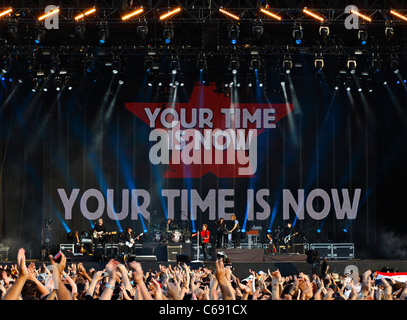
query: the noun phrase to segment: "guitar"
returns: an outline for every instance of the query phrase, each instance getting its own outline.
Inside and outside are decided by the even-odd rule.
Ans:
[[[135,242],[133,238],[131,238],[130,241],[126,241],[125,243],[127,247],[128,246],[130,249],[135,243]],[[137,238],[143,235],[143,233],[140,234],[136,237]]]
[[[288,241],[292,240],[290,239],[299,233],[297,232],[293,234],[291,234],[289,235],[284,238],[284,241],[285,245]]]
[[[103,237],[105,235],[113,235],[117,233],[118,232],[113,231],[115,232],[107,232],[99,231],[101,232],[94,231],[93,234],[93,238],[96,239]]]

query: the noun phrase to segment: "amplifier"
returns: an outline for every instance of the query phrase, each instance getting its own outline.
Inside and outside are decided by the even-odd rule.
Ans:
[[[177,262],[177,255],[183,254],[182,253],[182,247],[181,245],[179,246],[167,246],[167,258],[168,262]]]

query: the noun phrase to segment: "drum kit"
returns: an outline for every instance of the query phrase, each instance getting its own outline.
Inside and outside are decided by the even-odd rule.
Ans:
[[[189,237],[190,239],[190,233],[186,225],[186,221],[173,221],[170,223],[164,224],[160,223],[152,225],[151,228],[152,232],[151,233],[151,242],[160,243],[171,243],[190,242]]]

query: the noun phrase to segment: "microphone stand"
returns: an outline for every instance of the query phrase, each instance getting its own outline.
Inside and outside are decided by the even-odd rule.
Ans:
[[[193,261],[190,262],[194,263],[198,263],[203,262],[199,259],[200,257],[200,246],[199,239],[200,235],[199,230],[198,228],[197,235],[197,259]]]

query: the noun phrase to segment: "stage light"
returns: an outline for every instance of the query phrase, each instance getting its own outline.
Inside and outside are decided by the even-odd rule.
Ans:
[[[37,44],[38,44],[44,39],[45,35],[45,33],[46,33],[44,29],[37,29],[35,32],[34,38],[34,42]]]
[[[93,56],[89,57],[87,57],[84,62],[84,66],[86,73],[90,73],[94,70],[95,64],[95,62]]]
[[[350,73],[353,74],[356,72],[357,64],[356,58],[352,57],[350,57],[347,62],[347,67]]]
[[[131,18],[140,14],[144,11],[143,8],[140,8],[135,10],[130,13],[123,16],[122,15],[122,20],[125,21]]]
[[[295,41],[297,45],[300,45],[302,41],[303,35],[303,30],[301,25],[297,24],[295,24],[293,28],[293,32],[292,34]]]
[[[373,56],[372,59],[372,68],[373,72],[376,72],[380,71],[381,63],[379,58],[375,56]]]
[[[144,40],[146,37],[148,33],[148,29],[147,22],[143,23],[145,24],[140,24],[137,28],[137,33],[141,38],[142,39]]]
[[[166,24],[164,28],[163,35],[166,44],[169,44],[174,36],[174,30],[172,24]]]
[[[238,37],[239,39],[240,31],[239,26],[233,24],[228,27],[229,31],[228,32],[229,38],[232,44],[235,45],[237,42]]]
[[[283,20],[281,19],[283,18],[279,16],[274,13],[270,12],[270,11],[263,8],[261,8],[260,11],[261,12],[267,15],[268,16],[273,18],[279,21]]]
[[[113,60],[112,65],[112,73],[114,74],[118,74],[120,69],[120,60],[117,58]]]
[[[6,16],[7,15],[11,14],[13,10],[12,8],[8,8],[10,9],[6,9],[0,12],[0,18],[2,18]]]
[[[60,12],[60,9],[58,8],[53,10],[52,10],[49,12],[40,16],[39,18],[38,16],[38,20],[41,21],[46,19],[51,16]]]
[[[180,67],[180,63],[178,57],[173,57],[170,63],[170,69],[172,74],[177,74],[178,70],[179,72]]]
[[[54,83],[56,91],[60,91],[62,87],[62,82],[61,78],[58,77],[54,79]]]
[[[229,63],[229,68],[232,72],[232,74],[237,74],[237,70],[239,69],[240,65],[240,64],[239,60],[235,57],[231,59]]]
[[[165,20],[174,15],[180,12],[181,10],[181,8],[179,7],[177,8],[172,10],[166,13],[161,15],[159,18],[159,20]]]
[[[353,9],[351,9],[350,12],[351,13],[360,17],[364,20],[370,22],[373,20],[369,17],[360,13],[360,12]]]
[[[12,23],[8,25],[7,32],[11,37],[13,39],[17,39],[18,31],[18,27],[16,23]]]
[[[367,43],[368,38],[368,34],[366,30],[359,30],[358,33],[358,37],[361,42],[362,45],[366,45]]]
[[[75,26],[75,33],[78,37],[79,39],[83,40],[85,38],[85,34],[86,30],[85,25],[81,24],[79,24]]]
[[[197,61],[197,68],[201,71],[202,71],[206,70],[207,66],[207,62],[206,58],[204,54],[203,54],[201,55],[200,55]]]
[[[257,21],[253,24],[252,31],[252,32],[256,40],[259,40],[263,34],[264,32],[263,23],[261,21]]]
[[[395,16],[407,22],[407,16],[404,15],[394,10],[391,10],[390,13]]]
[[[395,74],[399,73],[399,60],[397,56],[392,56],[391,59],[390,63],[390,67],[394,74],[395,72]]]
[[[319,71],[321,71],[324,67],[324,59],[322,55],[316,55],[315,57],[314,64],[315,68]]]
[[[392,22],[390,21],[386,21],[385,34],[388,41],[390,41],[393,37],[395,33],[394,28],[394,26]]]
[[[317,233],[321,233],[321,229],[317,229],[316,231]]]
[[[94,8],[87,10],[87,11],[80,14],[74,17],[74,20],[77,21],[84,19],[85,17],[92,14],[96,12],[96,8]]]
[[[316,14],[306,8],[305,9],[304,7],[303,12],[306,14],[310,16],[315,19],[320,21],[323,22],[325,21],[325,17],[324,19],[323,17]]]
[[[106,43],[106,42],[109,37],[109,30],[107,25],[105,24],[100,24],[99,29],[98,35],[99,37],[99,42],[102,44]]]
[[[293,68],[293,65],[292,58],[288,56],[289,57],[285,57],[283,61],[283,68],[286,74],[289,74],[290,73],[292,68]]]
[[[53,57],[50,63],[50,73],[53,74],[57,74],[59,72],[60,64],[60,60],[58,56],[54,57]]]
[[[349,232],[348,231],[345,227],[342,231],[345,233]]]
[[[330,28],[328,26],[324,25],[319,27],[319,33],[322,38],[325,39],[329,36],[330,32]]]
[[[225,15],[236,20],[237,20],[241,19],[236,15],[232,14],[232,13],[225,10],[221,8],[218,10]]]

